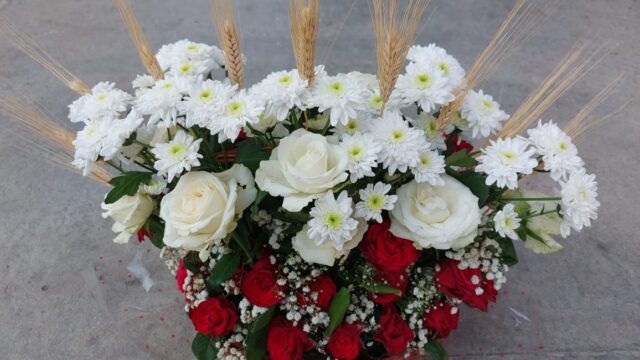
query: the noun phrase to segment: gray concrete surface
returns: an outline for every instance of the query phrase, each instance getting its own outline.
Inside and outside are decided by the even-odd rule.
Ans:
[[[189,344],[193,332],[172,279],[159,260],[157,251],[146,245],[113,245],[110,224],[101,219],[98,205],[106,189],[40,160],[19,141],[4,126],[0,127],[1,139],[0,231],[0,360],[47,359],[191,359]],[[446,343],[454,359],[640,359],[640,248],[638,219],[640,199],[638,162],[640,126],[635,105],[628,112],[578,144],[589,170],[599,175],[601,207],[600,218],[591,229],[562,241],[565,251],[549,256],[536,256],[521,248],[521,263],[509,273],[509,279],[496,305],[486,314],[463,308],[460,328]],[[591,41],[618,44],[606,61],[547,112],[553,120],[566,121],[611,78],[623,71],[627,75],[620,96],[640,95],[640,2],[636,0],[550,0],[545,28],[517,54],[486,87],[511,111],[584,33]],[[134,75],[143,71],[111,1],[83,0],[3,0],[0,11],[89,84],[108,79],[127,89]],[[514,0],[433,0],[434,14],[418,43],[435,42],[448,49],[468,68],[508,11]],[[245,54],[248,58],[248,80],[253,82],[269,72],[292,67],[286,0],[241,0],[237,10]],[[373,72],[375,64],[373,42],[366,0],[359,0],[330,54],[324,55],[352,1],[322,1],[319,53],[331,72],[355,70]],[[206,0],[174,1],[135,0],[135,11],[153,47],[183,38],[216,43]],[[75,95],[0,38],[1,91],[20,91],[45,107],[59,121],[66,124],[66,106]],[[126,269],[126,265],[140,248],[156,283],[148,294]],[[531,321],[517,320],[510,307],[526,315]]]

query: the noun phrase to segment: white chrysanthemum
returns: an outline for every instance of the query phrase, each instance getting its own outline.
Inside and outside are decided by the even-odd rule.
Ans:
[[[561,179],[566,179],[568,174],[578,171],[583,168],[584,163],[578,155],[578,151],[576,147],[569,136],[560,129],[556,124],[551,121],[543,124],[540,120],[536,128],[528,130],[529,140],[535,148],[538,154],[542,155],[545,170],[549,171],[552,178],[557,181]]]
[[[108,119],[104,119],[102,120],[92,121],[87,123],[83,129],[77,133],[76,138],[73,142],[75,150],[73,165],[83,170],[83,175],[86,176],[92,171],[94,164],[100,154],[101,149],[109,134],[109,130],[112,124],[112,120]]]
[[[431,148],[435,150],[444,150],[447,148],[445,140],[443,133],[439,128],[439,124],[437,118],[429,113],[423,112],[418,115],[417,119],[408,119],[413,126],[423,130],[426,136],[427,140],[431,145]]]
[[[195,139],[180,129],[175,135],[173,139],[167,143],[158,144],[151,149],[157,160],[154,164],[154,168],[158,170],[158,174],[162,175],[166,174],[169,182],[179,175],[185,170],[190,171],[191,167],[200,165],[199,159],[203,157],[198,152],[202,139]]]
[[[139,192],[151,195],[158,195],[162,193],[166,190],[167,186],[167,180],[162,177],[163,176],[153,175],[149,183],[147,184],[141,184],[139,188]]]
[[[411,169],[415,177],[416,182],[420,183],[427,182],[434,186],[444,185],[444,181],[441,176],[441,175],[445,173],[445,161],[443,156],[439,155],[437,151],[431,150],[427,150],[420,153],[418,162],[416,166]]]
[[[142,75],[137,75],[135,79],[132,82],[132,86],[135,90],[136,97],[140,97],[142,93],[152,88],[155,83],[155,79],[150,75],[144,74]]]
[[[358,112],[357,117],[349,119],[346,124],[338,123],[334,130],[336,134],[342,135],[346,134],[349,135],[353,135],[357,133],[363,133],[368,131],[370,127],[371,123],[371,115],[367,113],[363,112]]]
[[[364,85],[354,77],[341,74],[334,76],[325,76],[320,78],[315,81],[311,95],[307,101],[307,107],[318,107],[320,112],[329,111],[331,125],[335,126],[339,123],[346,124],[350,118],[356,118],[358,110],[364,110],[364,105],[368,98],[368,92],[366,86]]]
[[[353,204],[351,199],[346,191],[342,191],[336,199],[331,191],[329,191],[316,200],[313,207],[310,211],[311,219],[308,223],[309,227],[308,231],[308,235],[317,245],[321,245],[325,243],[329,240],[333,242],[333,246],[338,250],[342,250],[344,243],[350,240],[352,231],[358,226],[358,222],[351,217],[353,210]]]
[[[178,109],[186,115],[185,126],[190,127],[196,125],[203,127],[207,127],[213,121],[222,114],[223,110],[234,94],[237,87],[229,84],[214,80],[204,80],[193,85],[189,92],[187,97],[178,105]]]
[[[518,185],[518,174],[531,174],[533,170],[538,164],[537,160],[534,158],[535,150],[529,148],[529,144],[524,138],[516,137],[518,138],[499,139],[496,141],[491,140],[491,145],[481,151],[484,153],[477,158],[479,163],[474,170],[487,174],[486,184],[489,185],[496,183],[498,187],[503,188],[515,189]]]
[[[303,107],[301,98],[307,87],[307,81],[299,77],[298,71],[294,69],[295,70],[274,72],[270,74],[258,84],[252,88],[251,92],[265,101],[265,116],[270,117],[275,117],[278,121],[282,121],[286,119],[290,110],[295,106],[299,108]]]
[[[264,105],[261,100],[254,96],[249,95],[246,90],[242,90],[230,99],[226,104],[220,116],[210,123],[208,127],[212,134],[218,134],[220,143],[227,140],[235,141],[243,127],[248,124],[251,125],[260,122],[259,116],[264,112]]]
[[[563,222],[560,229],[563,237],[570,235],[571,230],[581,231],[583,227],[590,227],[592,219],[597,219],[597,211],[600,204],[597,198],[597,183],[593,174],[585,174],[584,168],[571,174],[566,182],[561,182],[561,212],[563,216]]]
[[[456,58],[447,53],[446,50],[433,44],[426,46],[420,46],[416,45],[411,47],[408,52],[407,57],[408,60],[416,63],[422,63],[429,67],[434,67],[439,69],[447,80],[451,89],[454,89],[459,86],[464,78],[465,74],[464,70]]]
[[[371,131],[375,138],[379,141],[382,146],[379,157],[379,160],[392,176],[398,170],[401,172],[406,172],[408,168],[416,166],[419,158],[420,153],[430,146],[426,140],[423,131],[412,127],[403,119],[401,114],[397,112],[385,111],[384,116],[380,119],[373,120],[376,122]]]
[[[431,112],[435,110],[440,106],[448,104],[454,97],[451,92],[453,90],[439,68],[425,64],[417,63],[410,63],[406,69],[406,73],[399,76],[394,90],[392,94],[391,102],[395,104],[402,104],[407,105],[417,103],[425,112]]]
[[[164,127],[171,127],[177,123],[178,111],[178,105],[190,87],[190,82],[185,78],[168,78],[158,81],[149,89],[141,93],[136,102],[136,109],[144,115],[149,115],[149,124],[153,125],[161,121]]]
[[[121,151],[124,143],[140,126],[143,123],[144,119],[137,111],[133,110],[123,119],[116,119],[112,121],[107,135],[103,141],[100,155],[107,159],[111,159]]]
[[[369,220],[373,219],[379,223],[383,222],[382,211],[385,210],[389,211],[393,209],[395,203],[398,199],[396,195],[387,195],[391,189],[391,185],[380,182],[375,183],[377,184],[367,184],[366,188],[359,191],[361,201],[356,204],[356,216]]]
[[[348,135],[343,135],[340,144],[340,145],[347,153],[349,157],[349,161],[347,170],[350,174],[350,180],[354,182],[366,176],[373,176],[376,174],[371,170],[377,166],[377,156],[382,147],[371,134],[356,134],[352,136]]]
[[[516,233],[516,231],[520,226],[521,219],[520,219],[515,211],[513,204],[508,204],[503,207],[503,209],[497,212],[494,217],[494,222],[495,230],[503,237],[508,237],[514,240],[520,239]]]
[[[200,43],[196,43],[185,39],[161,47],[156,56],[161,67],[164,71],[176,76],[185,75],[206,75],[216,68],[220,68],[224,66],[224,57],[223,53],[219,48]]]
[[[492,96],[483,93],[483,91],[476,92],[472,90],[465,98],[461,107],[461,116],[468,121],[468,125],[472,131],[472,137],[476,139],[480,135],[487,137],[501,129],[502,123],[508,119],[509,115],[504,112],[500,107],[498,103],[494,101]]]
[[[133,97],[125,92],[116,88],[114,83],[108,82],[101,82],[92,88],[91,93],[82,96],[69,105],[69,118],[71,122],[84,122],[100,120],[105,118],[110,119],[118,117],[120,113],[124,112],[128,109]]]

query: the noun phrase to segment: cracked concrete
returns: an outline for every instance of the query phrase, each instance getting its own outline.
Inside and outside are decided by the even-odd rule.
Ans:
[[[0,290],[0,358],[9,360],[52,359],[189,359],[192,330],[171,277],[159,259],[157,251],[146,245],[115,246],[109,224],[100,218],[99,203],[106,189],[42,161],[4,126],[0,130],[2,184],[0,188],[1,267]],[[562,242],[566,250],[550,256],[536,256],[519,247],[521,263],[509,272],[509,280],[489,314],[463,308],[459,330],[446,342],[453,359],[640,359],[640,285],[638,280],[640,245],[637,235],[637,205],[640,199],[637,162],[639,127],[635,104],[625,114],[578,144],[589,170],[599,175],[601,206],[600,219],[589,229]],[[548,111],[548,117],[565,123],[616,74],[626,73],[620,97],[604,109],[612,109],[625,96],[637,96],[640,88],[640,2],[632,0],[551,0],[546,11],[549,19],[541,31],[484,87],[511,112],[582,35],[598,44],[604,41],[616,45],[607,59]],[[109,80],[128,90],[130,80],[143,69],[110,1],[82,0],[1,0],[0,11],[87,83]],[[433,0],[434,15],[419,39],[419,43],[435,42],[451,51],[467,68],[484,47],[514,0]],[[286,0],[242,0],[237,9],[244,50],[248,58],[247,77],[250,83],[273,71],[292,67]],[[359,0],[330,53],[326,51],[352,1],[323,1],[321,5],[321,28],[318,54],[331,72],[355,70],[375,72],[375,56],[366,0]],[[216,43],[206,0],[178,2],[139,0],[133,6],[154,48],[182,38]],[[0,38],[0,71],[2,92],[19,91],[45,107],[61,123],[76,129],[66,122],[66,106],[75,95]],[[156,281],[148,294],[125,268],[138,250],[144,251],[143,261]],[[531,321],[517,320],[509,307],[525,314]]]

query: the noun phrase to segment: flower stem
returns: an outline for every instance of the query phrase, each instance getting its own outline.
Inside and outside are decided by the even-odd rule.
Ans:
[[[534,197],[530,198],[501,198],[501,200],[509,202],[520,201],[557,201],[561,200],[561,197],[541,197],[537,198]]]
[[[116,164],[112,161],[110,160],[108,160],[104,162],[117,170],[121,173],[125,173],[125,170],[120,166]]]
[[[539,213],[538,213],[523,217],[520,219],[528,219],[532,218],[549,214],[554,213],[555,213],[559,210],[555,209],[553,210],[543,211]]]

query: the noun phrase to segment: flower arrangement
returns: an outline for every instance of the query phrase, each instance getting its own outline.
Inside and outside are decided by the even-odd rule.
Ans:
[[[0,27],[16,44],[81,95],[69,108],[69,119],[83,128],[73,136],[32,105],[2,97],[0,107],[39,135],[60,155],[73,156],[73,165],[95,180],[112,185],[102,204],[104,218],[112,218],[116,243],[126,243],[133,235],[157,245],[185,298],[185,310],[197,331],[192,348],[197,359],[299,359],[312,357],[341,359],[376,358],[420,350],[439,360],[447,356],[441,342],[457,327],[461,304],[486,312],[505,282],[507,270],[518,262],[515,242],[536,253],[552,253],[563,248],[554,238],[589,227],[598,210],[596,176],[587,173],[573,140],[603,119],[590,119],[590,112],[614,90],[618,78],[584,108],[563,130],[555,122],[538,120],[546,109],[600,59],[601,51],[590,52],[585,42],[576,46],[510,117],[491,96],[478,88],[536,27],[533,15],[539,2],[518,1],[496,35],[468,72],[444,48],[413,44],[426,1],[409,2],[402,10],[397,1],[372,0],[378,67],[377,75],[355,72],[333,75],[314,63],[319,1],[290,0],[291,32],[297,69],[271,73],[254,86],[244,87],[244,63],[230,1],[211,1],[222,48],[183,40],[164,46],[154,55],[125,0],[115,0],[149,74],[134,79],[132,95],[105,81],[90,88],[3,19]],[[526,180],[546,172],[561,190],[551,197],[522,187]]]

